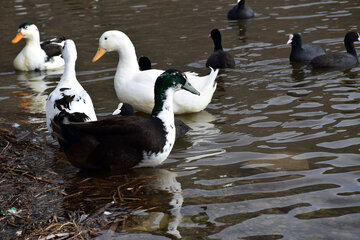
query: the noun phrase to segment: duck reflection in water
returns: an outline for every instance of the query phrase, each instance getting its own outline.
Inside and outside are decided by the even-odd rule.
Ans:
[[[133,169],[126,172],[120,172],[116,175],[106,176],[101,175],[91,176],[89,172],[82,172],[72,179],[70,185],[64,190],[68,194],[74,194],[73,197],[66,198],[64,206],[69,212],[81,211],[83,215],[79,216],[82,226],[86,227],[91,224],[98,224],[97,229],[108,229],[100,231],[100,236],[96,239],[109,239],[119,237],[126,231],[128,235],[133,233],[136,240],[136,233],[143,232],[149,233],[153,232],[164,231],[168,234],[177,238],[181,238],[181,234],[177,228],[182,220],[181,210],[184,199],[182,193],[181,183],[176,180],[177,174],[166,169],[152,168],[144,168],[142,169]]]
[[[28,112],[36,114],[43,114],[47,97],[46,90],[50,88],[50,79],[53,77],[59,77],[63,70],[56,71],[52,71],[32,72],[18,72],[16,75],[17,80],[22,89],[20,89],[13,91],[13,94],[20,97],[21,100],[18,106],[22,111]]]

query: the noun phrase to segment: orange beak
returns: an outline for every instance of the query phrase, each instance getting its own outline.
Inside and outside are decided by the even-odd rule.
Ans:
[[[18,32],[18,33],[14,39],[12,41],[13,44],[15,44],[19,42],[24,36],[21,32]]]
[[[99,46],[97,51],[94,57],[93,56],[92,62],[95,62],[103,56],[107,51],[101,47]]]

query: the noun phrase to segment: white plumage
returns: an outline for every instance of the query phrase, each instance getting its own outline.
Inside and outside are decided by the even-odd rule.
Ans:
[[[62,47],[64,41],[59,39],[54,39],[44,42],[40,42],[40,36],[38,28],[34,24],[30,23],[25,23],[19,26],[18,33],[12,41],[13,45],[18,42],[24,38],[26,41],[25,47],[21,51],[16,57],[13,62],[14,68],[20,71],[32,71],[36,70],[40,71],[47,70],[53,70],[62,69],[64,66],[64,59],[60,56]]]
[[[151,113],[154,103],[154,85],[158,76],[164,72],[163,70],[149,69],[151,70],[140,71],[134,46],[128,36],[120,31],[114,30],[103,33],[99,40],[99,46],[98,51],[94,57],[92,62],[96,61],[107,52],[116,51],[119,53],[119,61],[114,81],[114,85],[117,96],[120,101],[129,103],[137,110],[147,113]],[[210,75],[200,77],[195,73],[186,72],[185,74],[191,84],[200,92],[200,96],[195,95],[183,90],[179,91],[174,94],[174,113],[178,114],[198,112],[206,108],[211,100],[216,87],[216,77],[219,71],[211,69]]]
[[[49,96],[46,103],[46,122],[49,132],[52,133],[51,120],[55,118],[57,121],[68,122],[66,121],[76,122],[95,121],[97,120],[91,98],[78,81],[76,77],[75,66],[77,55],[75,43],[69,39],[65,41],[62,53],[65,60],[65,67],[64,72],[57,86]]]

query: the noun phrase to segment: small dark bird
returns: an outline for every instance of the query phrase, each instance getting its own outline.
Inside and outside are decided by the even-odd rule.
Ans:
[[[140,70],[141,71],[150,70],[151,68],[151,62],[149,58],[145,56],[141,56],[143,57],[140,57],[138,62]]]
[[[213,29],[210,34],[210,36],[213,40],[214,44],[214,51],[211,56],[207,59],[206,66],[207,67],[211,67],[215,69],[222,68],[234,68],[235,66],[235,61],[234,59],[228,52],[224,51],[222,46],[221,39],[221,35],[219,30],[217,29]]]
[[[289,57],[291,62],[297,62],[310,61],[317,56],[322,55],[326,53],[325,49],[320,46],[313,44],[302,44],[302,42],[301,35],[297,33],[294,33],[289,35],[289,39],[287,43],[288,44],[292,43],[291,44],[292,48],[291,50],[290,57]]]
[[[235,5],[231,10],[230,9],[227,16],[229,20],[246,19],[254,17],[254,11],[249,7],[245,6],[245,0],[238,0],[237,3],[236,7]]]
[[[176,91],[183,89],[197,95],[201,94],[191,86],[183,72],[178,70],[170,69],[161,74],[156,80],[154,88],[154,99],[155,104],[150,117],[131,116],[113,117],[98,121],[82,123],[71,123],[55,122],[55,118],[52,122],[54,133],[66,155],[70,163],[79,168],[84,169],[127,169],[133,167],[150,167],[159,165],[168,157],[175,143],[175,133],[173,105],[173,96]]]
[[[311,60],[310,64],[309,65],[313,68],[347,68],[352,67],[357,64],[359,63],[358,59],[354,44],[355,41],[360,41],[360,37],[359,33],[353,31],[346,33],[344,40],[345,47],[347,52],[343,52],[329,53],[319,56],[318,56]]]

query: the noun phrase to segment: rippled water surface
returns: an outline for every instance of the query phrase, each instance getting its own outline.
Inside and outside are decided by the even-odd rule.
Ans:
[[[174,68],[206,74],[205,61],[212,51],[214,43],[207,37],[212,28],[220,28],[224,46],[236,59],[236,69],[222,70],[218,78],[218,87],[211,103],[205,111],[179,117],[194,129],[177,142],[171,154],[162,166],[152,169],[131,171],[130,176],[155,176],[157,180],[149,191],[146,203],[131,204],[125,209],[134,220],[127,225],[116,228],[112,237],[158,239],[182,237],[188,239],[357,239],[360,235],[360,137],[358,131],[360,123],[360,66],[345,70],[315,71],[304,69],[304,65],[293,65],[289,63],[290,46],[286,45],[289,33],[302,32],[303,42],[313,42],[321,45],[329,51],[344,51],[343,37],[348,30],[359,30],[360,1],[261,0],[247,1],[256,13],[256,18],[237,22],[226,20],[226,13],[236,2],[223,0],[193,1],[186,0],[116,1],[31,1],[0,2],[2,20],[1,29],[0,80],[0,116],[2,127],[27,129],[38,136],[38,141],[50,138],[45,125],[44,104],[47,96],[57,84],[60,75],[26,74],[13,71],[12,60],[24,45],[23,41],[15,45],[10,43],[21,23],[27,20],[37,24],[43,40],[62,35],[71,38],[77,43],[78,55],[77,68],[78,79],[91,96],[99,116],[109,115],[116,107],[118,102],[112,85],[118,58],[117,54],[108,54],[96,63],[90,63],[98,45],[98,39],[105,30],[116,29],[123,31],[132,39],[138,54],[148,56],[154,64],[154,68]],[[109,192],[117,188],[112,175],[96,182],[90,182],[83,188],[95,195],[102,188]],[[99,208],[98,202],[90,197],[77,200],[84,212]],[[63,175],[64,181],[69,183],[71,193],[79,180],[75,169]],[[109,207],[109,215],[121,210]],[[70,205],[64,202],[64,210]],[[359,50],[360,43],[354,43]]]

